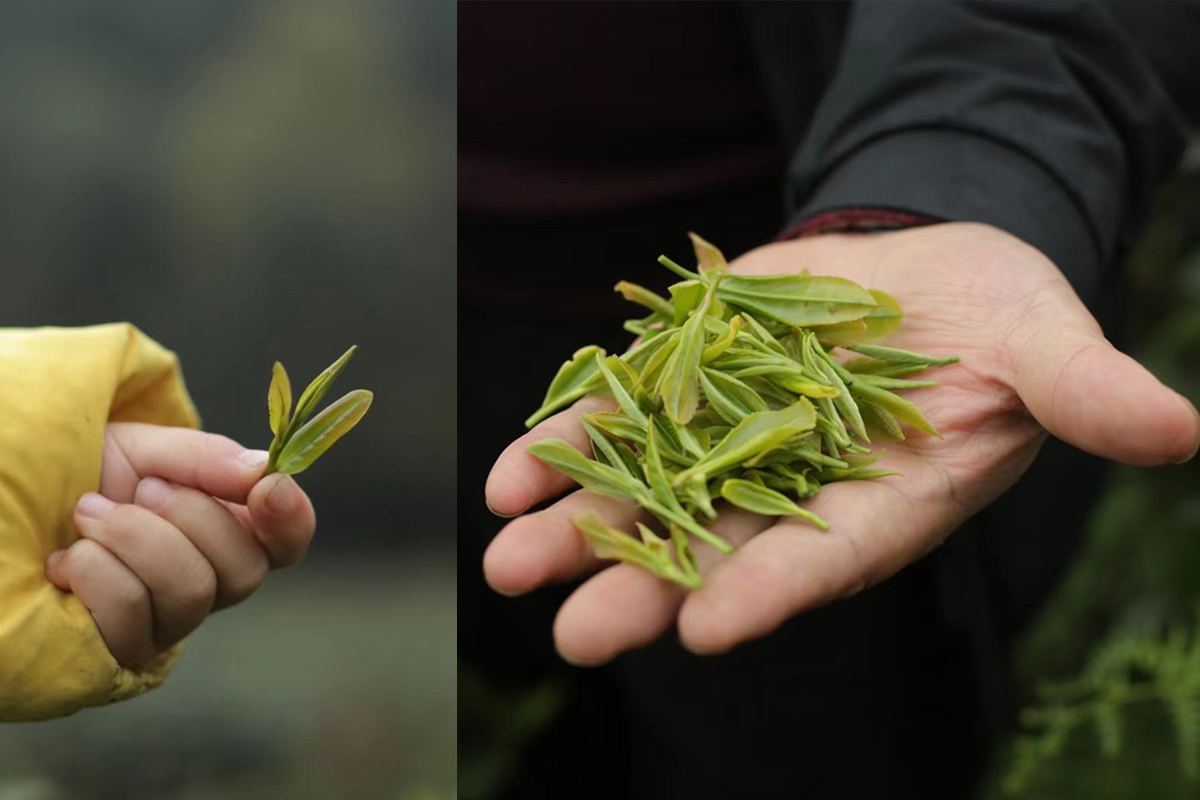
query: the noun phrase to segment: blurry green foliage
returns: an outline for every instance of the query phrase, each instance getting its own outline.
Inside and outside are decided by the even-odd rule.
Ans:
[[[1170,623],[1185,623],[1200,594],[1200,458],[1184,465],[1154,469],[1116,468],[1093,516],[1081,551],[1057,593],[1018,650],[1017,665],[1025,705],[1034,702],[1036,685],[1047,680],[1068,680],[1084,672],[1091,653],[1104,639],[1129,631],[1153,632]],[[1200,157],[1195,145],[1183,170],[1164,191],[1147,232],[1127,262],[1127,276],[1134,292],[1132,353],[1161,380],[1200,406]],[[1200,789],[1181,772],[1174,726],[1160,705],[1130,707],[1128,727],[1118,754],[1104,755],[1093,729],[1084,726],[1069,736],[1059,757],[1043,766],[1016,797],[1063,800],[1108,798],[1170,800],[1195,797]],[[982,794],[987,798],[1004,798],[998,778],[1012,763],[1012,743],[997,750],[995,776]]]

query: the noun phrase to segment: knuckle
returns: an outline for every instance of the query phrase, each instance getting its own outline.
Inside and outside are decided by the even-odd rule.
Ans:
[[[103,546],[92,540],[84,538],[77,541],[67,549],[63,557],[62,569],[69,582],[74,583],[84,576],[98,573],[105,566],[105,551]]]
[[[119,506],[112,510],[97,529],[99,535],[95,538],[114,551],[123,551],[127,552],[132,548],[136,547],[139,539],[142,520],[140,510],[132,506]]]
[[[216,433],[204,432],[200,434],[199,447],[202,456],[219,457],[241,448],[233,440],[226,436]]]
[[[266,578],[269,567],[265,558],[255,558],[252,563],[248,563],[222,584],[221,591],[222,600],[227,604],[239,603],[249,597],[260,588]]]
[[[203,568],[197,568],[189,572],[185,579],[181,581],[177,590],[180,604],[188,611],[202,617],[211,610],[217,589],[217,582],[214,572],[205,564]]]
[[[110,601],[115,610],[122,615],[130,615],[140,612],[147,607],[149,600],[148,590],[139,580],[131,575],[123,574],[120,580],[114,582],[110,596]]]

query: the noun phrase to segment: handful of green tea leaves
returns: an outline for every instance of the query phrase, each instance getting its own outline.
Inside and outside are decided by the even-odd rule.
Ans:
[[[554,377],[541,407],[526,422],[527,428],[588,394],[615,398],[620,411],[583,414],[580,420],[591,441],[593,458],[588,458],[562,440],[546,439],[529,446],[527,451],[594,493],[633,500],[665,525],[669,540],[638,522],[638,537],[607,525],[592,511],[571,520],[588,537],[598,557],[635,563],[659,576],[694,589],[702,583],[689,545],[692,536],[727,554],[734,548],[701,524],[716,519],[715,498],[757,514],[800,517],[825,531],[830,525],[798,503],[816,495],[823,484],[850,479],[874,479],[897,473],[871,468],[881,454],[871,451],[868,431],[887,439],[904,440],[901,422],[938,436],[916,407],[895,392],[937,384],[907,376],[958,361],[869,344],[888,336],[902,321],[901,309],[893,297],[841,278],[796,274],[754,277],[729,274],[721,251],[691,233],[699,270],[691,272],[662,255],[658,261],[684,279],[670,287],[670,300],[636,284],[621,282],[614,288],[627,299],[648,308],[650,315],[624,323],[641,341],[623,355],[608,355],[596,345],[579,349]],[[856,353],[843,364],[829,354],[834,346]]]
[[[356,347],[352,346],[336,361],[309,384],[292,409],[292,395],[289,377],[281,363],[275,362],[268,397],[269,421],[274,437],[270,445],[266,473],[296,474],[307,468],[339,439],[351,430],[365,414],[373,399],[372,392],[360,389],[349,392],[314,416],[314,412],[333,382],[354,354]]]

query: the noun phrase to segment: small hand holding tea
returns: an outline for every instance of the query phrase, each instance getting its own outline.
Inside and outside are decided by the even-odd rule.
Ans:
[[[112,655],[125,667],[135,667],[180,641],[214,611],[242,602],[260,587],[269,569],[296,563],[303,557],[316,527],[312,502],[289,475],[263,475],[268,453],[246,449],[226,437],[185,429],[130,423],[114,423],[107,426],[99,492],[82,496],[73,517],[82,539],[50,556],[47,575],[58,588],[75,593],[90,611]]]
[[[735,550],[728,556],[702,541],[692,541],[701,587],[691,591],[627,562],[613,566],[597,558],[572,520],[591,510],[611,529],[630,530],[648,516],[634,503],[578,489],[542,511],[512,521],[500,532],[485,555],[484,570],[493,588],[516,595],[547,584],[591,576],[563,605],[554,626],[559,652],[575,663],[598,664],[658,638],[675,625],[684,644],[697,652],[718,652],[769,632],[794,615],[876,584],[938,546],[954,529],[1009,488],[1030,464],[1047,432],[1089,453],[1135,465],[1167,464],[1190,458],[1200,440],[1200,417],[1188,401],[1166,387],[1132,359],[1114,349],[1056,267],[1039,252],[997,229],[977,224],[953,223],[875,235],[828,235],[760,247],[729,265],[731,274],[753,275],[810,272],[849,279],[897,299],[906,321],[887,339],[887,346],[962,359],[937,371],[938,387],[915,388],[907,395],[943,438],[912,431],[902,442],[888,442],[876,468],[902,473],[904,477],[831,483],[803,506],[831,526],[826,532],[789,515],[778,519],[726,507],[707,530]],[[573,487],[573,480],[526,450],[534,442],[557,438],[586,453],[592,440],[581,421],[582,414],[615,410],[621,403],[587,396],[568,409],[551,416],[507,448],[494,467],[486,488],[490,508],[512,517]]]
[[[371,401],[371,393],[359,389],[312,416],[328,388],[353,353],[353,348],[308,387],[293,413],[286,372],[276,363],[269,401],[271,428],[275,435],[270,451],[247,449],[227,437],[187,429],[135,423],[110,423],[106,428],[99,491],[83,495],[75,508],[74,521],[81,539],[47,559],[47,576],[60,589],[73,592],[88,608],[113,657],[124,667],[137,667],[183,639],[212,612],[240,603],[260,588],[269,570],[298,563],[304,556],[315,531],[315,515],[311,501],[290,475],[306,468],[361,419]]]

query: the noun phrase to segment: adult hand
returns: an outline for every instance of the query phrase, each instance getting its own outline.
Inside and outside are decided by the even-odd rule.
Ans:
[[[698,653],[717,653],[769,632],[794,615],[873,586],[940,545],[958,526],[1013,485],[1033,459],[1047,431],[1090,454],[1146,467],[1188,460],[1200,445],[1200,417],[1193,405],[1112,346],[1056,267],[1036,249],[988,225],[951,223],[882,234],[821,236],[760,247],[732,263],[731,271],[743,274],[795,273],[806,267],[814,274],[841,276],[894,295],[905,311],[905,322],[885,344],[940,356],[958,355],[962,362],[934,372],[941,386],[905,393],[945,437],[941,440],[912,430],[904,443],[888,443],[880,467],[901,471],[904,477],[834,483],[805,505],[833,525],[824,533],[804,524],[725,509],[711,529],[739,548],[729,557],[694,543],[705,585],[690,593],[635,566],[598,561],[569,519],[580,510],[594,507],[608,523],[630,531],[641,513],[634,505],[576,490],[547,509],[510,522],[493,540],[484,558],[485,576],[494,589],[510,595],[592,574],[561,607],[553,630],[562,657],[576,664],[598,664],[658,638],[676,624],[683,644]],[[572,487],[573,483],[524,451],[539,438],[563,438],[586,453],[588,439],[577,421],[581,413],[609,405],[607,400],[586,398],[513,442],[497,460],[486,486],[488,504],[498,515],[513,516]]]

